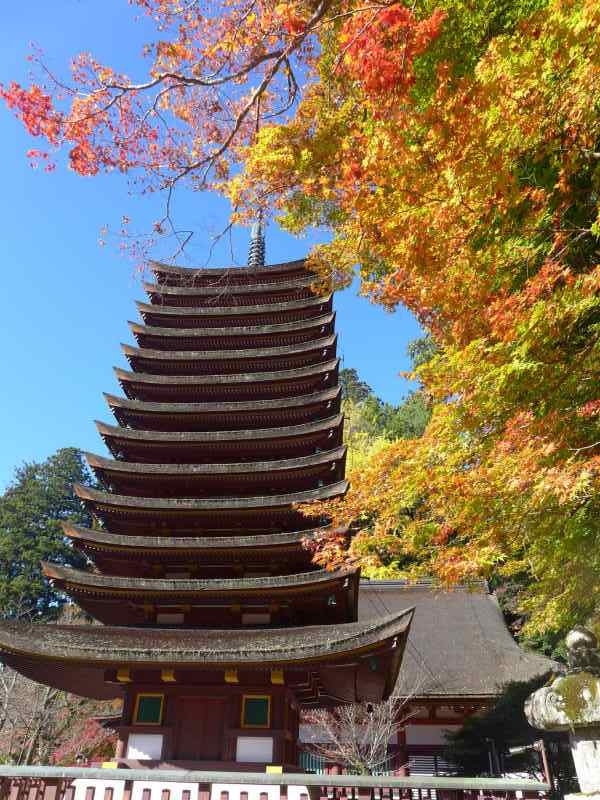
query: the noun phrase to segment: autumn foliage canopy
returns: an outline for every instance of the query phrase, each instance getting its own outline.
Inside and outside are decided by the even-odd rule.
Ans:
[[[521,584],[520,602],[531,632],[554,630],[597,615],[600,584],[600,411],[599,376],[600,290],[598,200],[600,188],[600,5],[594,0],[518,0],[504,2],[456,0],[401,2],[225,0],[219,4],[170,0],[136,0],[156,25],[158,41],[147,47],[147,78],[140,84],[86,55],[75,58],[71,83],[40,82],[26,89],[14,84],[1,89],[5,101],[42,145],[33,154],[50,166],[65,147],[71,168],[84,175],[119,169],[166,195],[165,215],[155,226],[156,236],[178,234],[169,203],[178,185],[218,189],[232,200],[234,221],[246,221],[259,206],[294,233],[313,225],[328,225],[333,238],[310,255],[313,266],[340,286],[348,284],[358,263],[364,295],[392,310],[400,302],[412,310],[435,342],[431,357],[416,370],[433,412],[423,437],[382,444],[352,472],[349,496],[326,507],[336,522],[359,530],[348,551],[345,539],[325,540],[317,557],[328,565],[352,557],[373,575],[436,575],[443,583],[496,574]]]

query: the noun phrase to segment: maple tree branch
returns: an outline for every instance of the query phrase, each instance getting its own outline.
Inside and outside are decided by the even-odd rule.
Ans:
[[[150,81],[139,84],[123,84],[111,82],[102,83],[103,90],[108,89],[123,92],[140,92],[149,90],[169,80],[174,82],[191,86],[199,86],[205,88],[220,86],[228,83],[232,83],[248,74],[265,62],[279,59],[286,51],[281,49],[261,54],[236,71],[220,77],[203,78],[193,77],[182,73],[169,71],[162,73]]]
[[[298,35],[280,54],[264,75],[261,81],[246,103],[238,113],[231,129],[223,141],[215,151],[207,156],[195,162],[189,164],[170,180],[169,185],[170,189],[179,181],[191,173],[204,168],[201,185],[205,185],[210,170],[218,158],[224,154],[230,147],[250,112],[259,101],[284,63],[289,60],[291,53],[295,51],[307,37],[316,23],[322,18],[330,4],[332,0],[321,0],[302,34]],[[168,203],[172,198],[172,192],[169,192]]]
[[[583,446],[576,448],[570,448],[570,451],[576,454],[580,453],[580,452],[598,447],[600,447],[600,441],[598,441],[591,444]]]

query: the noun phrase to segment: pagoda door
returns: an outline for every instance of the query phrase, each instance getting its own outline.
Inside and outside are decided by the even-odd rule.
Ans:
[[[175,728],[175,747],[174,758],[178,760],[199,761],[217,761],[222,759],[225,712],[225,702],[223,698],[209,698],[194,696],[178,698]]]

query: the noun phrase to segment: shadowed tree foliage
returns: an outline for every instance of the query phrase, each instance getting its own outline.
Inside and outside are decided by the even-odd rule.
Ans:
[[[533,778],[544,779],[541,752],[531,746],[543,739],[552,774],[564,791],[575,791],[573,766],[569,751],[567,733],[542,733],[529,725],[524,714],[524,702],[530,694],[545,683],[544,677],[537,677],[527,682],[512,682],[506,685],[495,705],[486,712],[470,717],[458,731],[447,733],[446,759],[455,765],[459,774],[471,776],[499,773],[527,773]],[[511,753],[511,749],[520,751]]]
[[[529,682],[512,682],[507,685],[495,705],[483,714],[470,717],[458,731],[448,733],[446,737],[448,743],[446,751],[448,760],[457,767],[461,775],[483,775],[495,771],[496,765],[490,764],[491,743],[493,742],[498,758],[507,754],[509,747],[528,745],[540,739],[541,734],[530,726],[525,717],[523,709],[525,699],[534,691],[544,684],[544,678],[537,677]],[[517,761],[509,765],[516,770],[524,769],[531,772],[539,769],[539,760],[536,753],[528,751]]]
[[[72,549],[65,540],[60,523],[65,520],[84,525],[91,525],[91,519],[73,492],[72,483],[92,484],[92,478],[79,450],[72,448],[62,448],[43,462],[27,463],[16,469],[13,481],[0,498],[0,616],[7,618],[23,618],[57,617],[66,598],[56,592],[41,575],[40,560],[50,560],[64,564],[83,566],[83,557]]]

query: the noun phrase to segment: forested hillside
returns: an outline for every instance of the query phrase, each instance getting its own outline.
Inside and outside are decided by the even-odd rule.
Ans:
[[[73,448],[63,448],[43,462],[26,464],[16,469],[13,480],[0,499],[0,618],[77,624],[83,621],[81,612],[60,593],[56,592],[42,575],[39,561],[48,560],[80,567],[86,562],[64,538],[60,522],[69,520],[77,524],[90,525],[91,519],[71,490],[74,482],[93,485],[93,480],[80,452]],[[112,753],[114,737],[94,719],[116,711],[111,704],[89,701],[30,681],[0,663],[0,760],[21,764],[38,763],[74,763],[77,756],[101,758]]]

